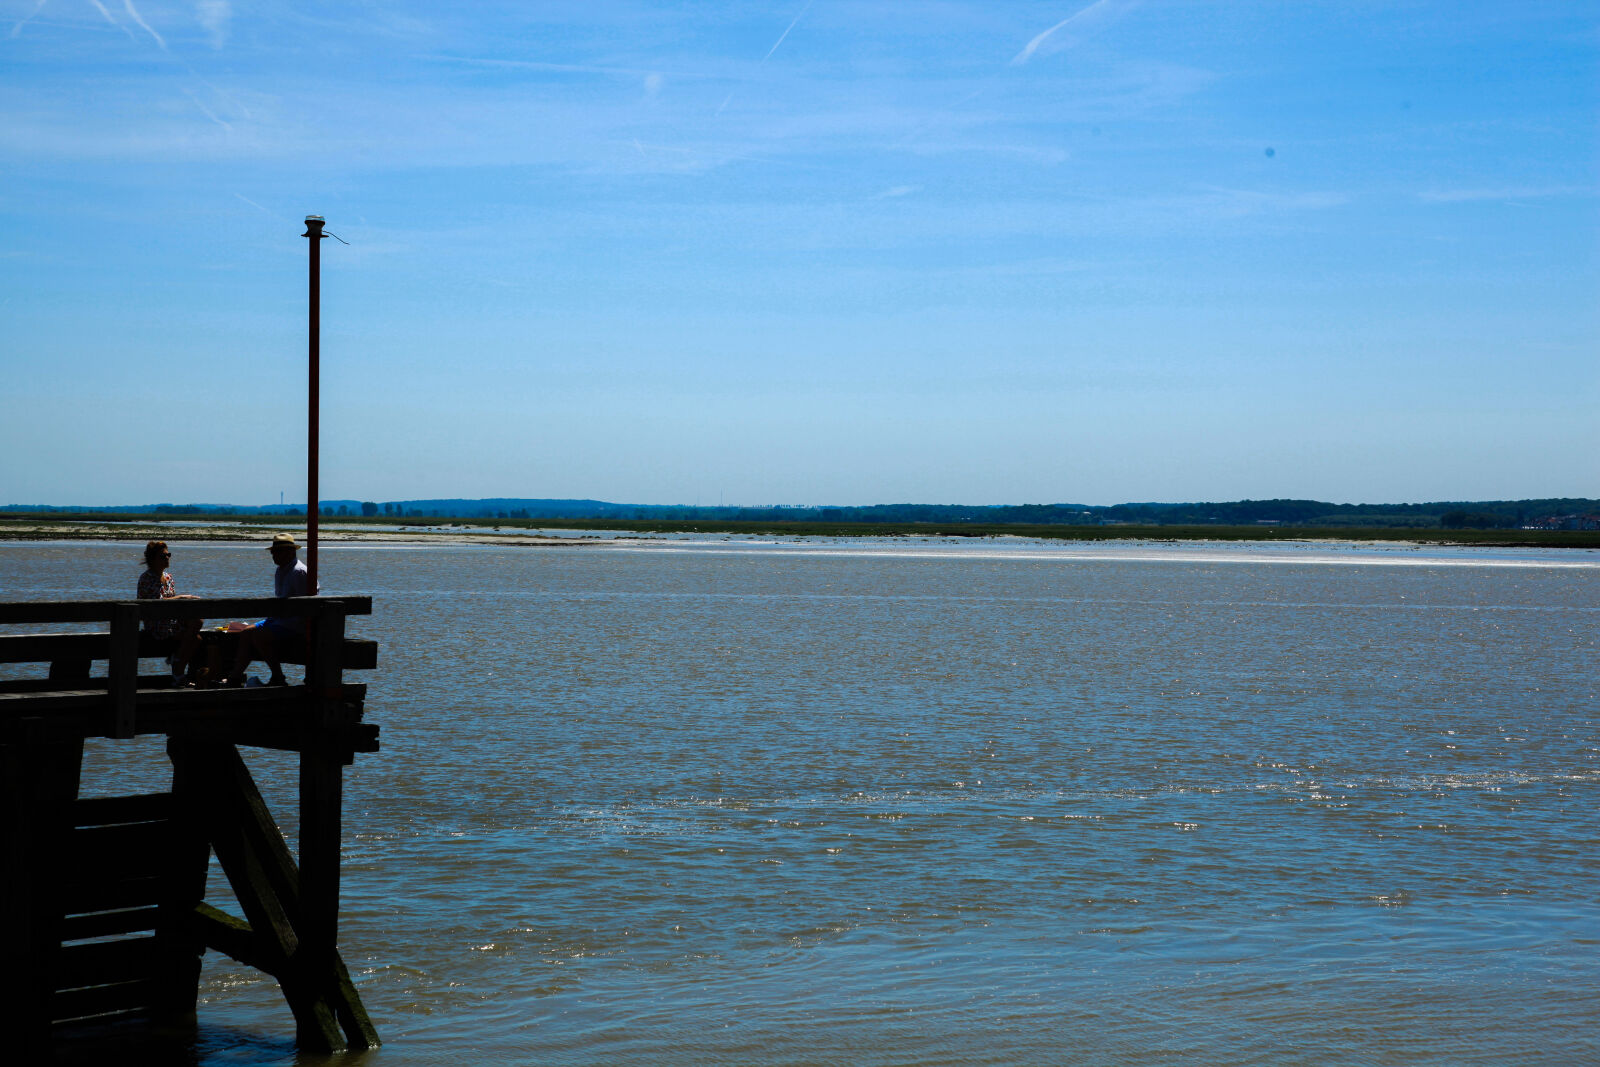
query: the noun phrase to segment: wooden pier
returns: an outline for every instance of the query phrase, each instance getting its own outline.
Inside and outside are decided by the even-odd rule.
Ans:
[[[276,977],[295,1019],[298,1044],[313,1051],[372,1047],[380,1043],[337,950],[343,766],[378,747],[376,726],[362,722],[366,686],[344,682],[343,671],[375,667],[376,644],[345,637],[346,616],[371,613],[370,597],[0,603],[0,663],[49,665],[34,677],[0,681],[0,1034],[30,1062],[46,1057],[57,1034],[120,1019],[193,1025],[202,953],[213,949]],[[259,618],[266,615],[307,619],[307,650],[284,661],[306,663],[304,685],[190,690],[174,686],[169,674],[140,675],[138,662],[155,651],[141,631],[141,620]],[[172,770],[170,792],[80,799],[83,748],[88,738],[123,739],[163,734]],[[283,749],[299,753],[299,838],[298,863],[265,805],[239,748]],[[213,853],[228,879],[242,918],[205,902],[207,873]],[[93,624],[93,632],[39,633],[41,626]],[[104,676],[90,675],[97,660],[107,666]],[[99,794],[116,783],[91,783]]]

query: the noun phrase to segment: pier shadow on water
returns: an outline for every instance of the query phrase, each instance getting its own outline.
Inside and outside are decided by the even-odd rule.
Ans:
[[[289,1064],[308,1067],[334,1062],[334,1058],[321,1054],[298,1053],[291,1035],[271,1035],[230,1026],[203,1025],[199,1027],[152,1027],[148,1022],[129,1020],[66,1034],[58,1039],[49,1067],[105,1067],[112,1064],[144,1064],[162,1067],[199,1067],[204,1064],[237,1067],[282,1067]],[[338,1056],[337,1063],[355,1066],[367,1060],[365,1054]]]

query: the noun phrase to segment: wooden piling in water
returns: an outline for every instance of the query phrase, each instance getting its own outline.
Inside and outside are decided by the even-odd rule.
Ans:
[[[345,638],[346,615],[371,613],[369,597],[0,604],[0,627],[103,622],[100,632],[0,634],[0,662],[49,664],[48,677],[0,681],[0,1030],[32,1057],[45,1054],[59,1031],[132,1018],[163,1024],[194,1020],[202,954],[212,949],[275,977],[285,994],[302,1048],[322,1051],[374,1047],[380,1042],[337,950],[343,771],[357,753],[377,751],[377,727],[363,722],[365,685],[344,683],[342,671],[375,666],[376,645]],[[305,685],[221,690],[176,689],[165,675],[140,676],[138,660],[154,650],[138,630],[142,619],[262,616],[305,617],[310,635],[307,661]],[[164,734],[173,771],[170,793],[79,799],[82,756],[86,738],[127,738]],[[299,753],[300,834],[298,863],[264,802],[239,747],[283,749]],[[204,900],[210,856],[215,854],[243,914],[234,916]],[[89,677],[96,660],[107,662],[105,677]]]

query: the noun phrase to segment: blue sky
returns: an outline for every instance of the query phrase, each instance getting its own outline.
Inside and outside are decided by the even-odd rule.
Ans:
[[[0,369],[0,503],[274,502],[304,500],[305,248],[301,218],[319,212],[349,245],[323,242],[323,498],[583,497],[646,503],[1113,502],[1292,496],[1355,502],[1600,495],[1600,4],[1521,2],[958,2],[311,4],[121,0],[0,0]]]

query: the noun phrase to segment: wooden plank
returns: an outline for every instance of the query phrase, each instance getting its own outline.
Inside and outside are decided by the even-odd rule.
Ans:
[[[91,663],[88,659],[65,657],[50,660],[48,672],[49,679],[62,683],[70,681],[74,684],[61,684],[57,688],[76,688],[81,681],[89,676]]]
[[[171,820],[176,810],[173,794],[167,792],[111,797],[80,798],[73,806],[71,814],[73,825],[79,828]]]
[[[219,707],[173,707],[142,710],[137,724],[140,734],[174,734],[230,740],[229,731],[236,727],[299,726],[307,721],[310,713],[304,701],[279,699],[264,702],[250,701]],[[52,707],[42,712],[9,704],[0,698],[0,744],[20,740],[40,741],[105,736],[109,726],[104,708],[91,702]],[[343,710],[344,724],[337,728],[341,732],[359,724],[363,716],[363,706],[359,700],[349,700]],[[346,692],[361,692],[365,687],[346,686]],[[283,694],[284,688],[269,691]]]
[[[91,633],[52,633],[44,634],[0,635],[0,662],[12,663],[31,662],[45,662],[73,658],[105,660],[109,655],[110,637],[108,632]]]
[[[157,940],[153,935],[71,945],[60,948],[54,980],[56,990],[61,990],[141,980],[153,977],[157,961]]]
[[[308,696],[304,686],[260,686],[234,689],[167,689],[135,690],[142,716],[146,710],[200,711],[236,705],[281,705],[280,710],[291,712],[303,705]],[[68,689],[54,692],[36,693],[0,693],[0,717],[30,715],[48,711],[106,707],[108,696],[104,690]],[[342,686],[341,697],[346,702],[363,700],[366,690],[365,683],[349,683]]]
[[[147,1011],[158,993],[157,983],[151,979],[132,982],[56,992],[50,1001],[46,1018],[59,1022],[116,1014]]]
[[[261,597],[241,598],[200,598],[192,600],[70,601],[0,602],[0,625],[67,622],[92,622],[109,620],[113,606],[128,603],[138,605],[142,618],[231,618],[255,616],[306,617],[318,614],[327,603],[340,603],[344,614],[371,615],[371,596],[341,595],[333,598],[314,597],[294,598]]]
[[[68,883],[59,888],[63,914],[70,915],[159,905],[165,890],[165,881],[160,876],[117,879],[100,879],[88,882]]]
[[[0,635],[0,662],[43,662],[66,658],[106,659],[110,652],[110,631],[88,632],[13,634]],[[164,656],[163,643],[140,630],[138,644],[139,657],[146,660]]]
[[[103,676],[90,676],[86,672],[69,683],[53,678],[28,678],[0,680],[0,693],[16,693],[23,694],[92,689],[105,693],[109,687],[109,679]],[[135,689],[146,690],[176,688],[177,684],[169,673],[139,675]]]
[[[339,666],[345,670],[368,670],[376,668],[378,642],[365,639],[345,638],[340,649]],[[307,658],[301,649],[287,650],[280,662],[295,664],[304,664]]]
[[[103,709],[107,706],[108,694],[105,690],[63,689],[55,692],[39,693],[0,693],[0,717],[13,711],[17,714],[29,714],[58,709],[87,708]]]
[[[168,872],[174,859],[175,833],[171,822],[146,822],[131,824],[82,828],[71,831],[63,859],[63,874],[70,880],[81,881],[162,876]]]
[[[68,916],[61,924],[61,939],[63,943],[92,938],[139,932],[153,931],[158,923],[159,907],[149,906]]]
[[[378,642],[374,640],[345,637],[342,644],[341,655],[341,665],[344,670],[372,670],[377,668]]]
[[[172,729],[169,735],[189,740],[223,742],[239,746],[298,752],[310,745],[319,745],[340,751],[344,763],[348,765],[355,753],[379,752],[379,725],[366,723],[354,723],[322,730],[311,730],[296,722],[274,722],[264,723],[254,720],[248,722],[191,720]]]
[[[110,654],[110,636],[108,632],[28,634],[0,634],[0,663],[43,663],[61,660],[106,660]],[[376,668],[377,642],[369,639],[346,638],[340,652],[341,668],[348,670],[365,670]],[[139,658],[154,659],[166,654],[157,650],[158,642],[141,635],[139,643]],[[301,663],[305,657],[296,650],[294,658],[287,658],[282,662]]]
[[[0,625],[69,622],[102,622],[109,619],[111,606],[122,601],[37,601],[33,602],[0,602]]]

